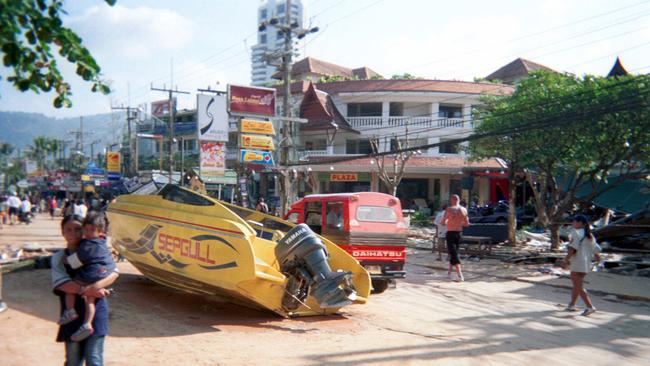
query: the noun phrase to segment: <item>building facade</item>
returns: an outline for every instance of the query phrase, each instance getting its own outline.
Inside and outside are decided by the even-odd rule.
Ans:
[[[268,83],[273,82],[273,75],[277,71],[275,67],[267,64],[266,59],[266,55],[273,55],[275,52],[283,50],[284,44],[284,35],[272,26],[268,26],[257,32],[257,43],[251,47],[251,85],[262,85]],[[273,18],[279,19],[280,23],[284,22],[286,11],[286,1],[264,0],[258,8],[257,15],[258,25],[268,21]],[[298,28],[302,28],[304,21],[304,7],[301,0],[291,0],[291,19],[298,22]]]

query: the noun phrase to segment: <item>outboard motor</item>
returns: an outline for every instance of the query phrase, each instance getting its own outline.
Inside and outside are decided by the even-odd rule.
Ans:
[[[278,242],[275,251],[282,272],[288,275],[287,293],[283,299],[283,307],[289,311],[297,309],[310,293],[312,294],[321,308],[336,308],[351,304],[356,297],[356,292],[350,282],[351,272],[332,272],[328,262],[328,254],[325,246],[317,235],[305,224],[299,224],[293,228]]]

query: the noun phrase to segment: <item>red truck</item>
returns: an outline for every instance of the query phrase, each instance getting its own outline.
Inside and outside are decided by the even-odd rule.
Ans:
[[[370,273],[374,293],[381,293],[396,279],[405,277],[406,241],[407,227],[403,219],[400,201],[393,196],[375,192],[360,192],[356,193],[326,194],[308,195],[293,204],[284,219],[296,223],[306,223],[317,233],[329,239],[344,249],[359,261]]]

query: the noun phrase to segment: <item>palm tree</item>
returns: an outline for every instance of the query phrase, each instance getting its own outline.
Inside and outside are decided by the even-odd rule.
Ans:
[[[40,171],[44,170],[44,162],[50,148],[50,139],[44,136],[38,136],[33,139],[33,144],[31,147],[31,155],[37,162],[38,168]]]
[[[49,139],[48,149],[48,153],[52,158],[52,164],[54,169],[56,169],[57,168],[56,163],[57,155],[61,147],[61,144],[59,140],[55,138],[51,139]]]

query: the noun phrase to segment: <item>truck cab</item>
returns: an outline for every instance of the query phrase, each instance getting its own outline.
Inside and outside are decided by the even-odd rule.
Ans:
[[[296,223],[305,223],[315,232],[331,240],[345,250],[360,262],[370,274],[374,292],[380,293],[386,290],[391,282],[399,278],[404,278],[406,273],[404,267],[406,256],[406,236],[407,228],[403,218],[400,202],[395,196],[374,192],[360,192],[356,193],[326,194],[309,195],[294,203],[284,219]]]

